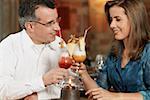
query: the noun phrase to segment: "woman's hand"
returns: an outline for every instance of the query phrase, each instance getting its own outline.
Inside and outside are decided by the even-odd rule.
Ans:
[[[83,74],[88,74],[85,64],[81,63],[79,67],[79,73],[82,77]]]
[[[88,95],[88,99],[91,100],[117,100],[115,94],[116,93],[109,92],[109,91],[104,89],[100,87],[99,88],[91,89],[86,92],[86,95]]]
[[[78,64],[80,63],[75,63],[71,66],[71,70],[74,72],[78,72],[80,76],[81,75],[82,77],[83,74],[87,74],[88,73],[86,69],[86,66],[82,63]]]

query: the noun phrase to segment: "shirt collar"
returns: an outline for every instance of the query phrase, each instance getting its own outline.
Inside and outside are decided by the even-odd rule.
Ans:
[[[23,29],[22,32],[21,37],[23,44],[23,46],[31,47],[35,44],[33,42],[27,33],[25,29]]]
[[[23,29],[21,33],[23,33],[21,35],[22,43],[24,48],[35,48],[36,47],[37,48],[38,47],[37,44],[36,44],[32,41],[30,37],[27,33],[25,29]],[[55,51],[55,50],[59,48],[59,43],[61,40],[62,39],[56,36],[55,41],[52,42],[47,44],[40,44],[39,48],[40,47],[43,47],[41,46],[45,47],[49,47],[50,49]]]
[[[32,49],[36,52],[38,52],[42,50],[45,46],[45,44],[42,44],[38,45],[33,42],[30,37],[27,33],[25,29],[23,29],[21,33],[22,33],[21,36],[22,45],[25,51],[25,49]]]

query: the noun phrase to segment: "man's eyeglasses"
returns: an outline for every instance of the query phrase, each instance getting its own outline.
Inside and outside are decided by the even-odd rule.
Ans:
[[[53,26],[55,24],[60,22],[61,21],[61,17],[59,17],[55,20],[53,20],[47,23],[45,23],[45,24],[38,21],[31,21],[29,22],[34,22],[42,25],[48,27]]]

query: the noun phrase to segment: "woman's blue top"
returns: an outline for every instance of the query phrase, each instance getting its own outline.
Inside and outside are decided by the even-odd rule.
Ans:
[[[141,54],[141,58],[137,60],[131,60],[126,64],[125,68],[121,68],[121,52],[120,54],[117,58],[115,57],[111,54],[108,56],[102,69],[99,73],[97,80],[97,84],[102,87],[106,89],[108,89],[112,88],[116,91],[119,92],[130,93],[139,92],[143,95],[144,99],[145,100],[150,100],[150,43],[147,43],[144,48],[144,49]]]

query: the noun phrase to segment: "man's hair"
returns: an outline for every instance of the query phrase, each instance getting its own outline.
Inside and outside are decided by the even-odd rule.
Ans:
[[[105,11],[107,18],[109,24],[111,24],[111,20],[109,10],[111,7],[116,6],[122,7],[125,11],[125,13],[127,16],[131,25],[131,27],[128,39],[128,43],[129,55],[128,55],[130,58],[134,60],[135,59],[139,58],[140,54],[144,48],[145,45],[148,41],[150,37],[150,29],[148,21],[148,16],[147,14],[146,9],[142,0],[110,0],[112,1],[107,1],[105,5]],[[113,51],[117,51],[118,47],[114,46],[114,49],[117,49]],[[122,44],[122,41],[119,41],[119,44]],[[118,54],[117,52],[116,54]]]
[[[47,7],[53,9],[54,9],[56,5],[55,4],[55,0],[20,0],[19,13],[19,19],[20,27],[23,29],[25,29],[25,22],[32,21],[32,20],[36,20],[35,11],[39,6],[42,6]]]

